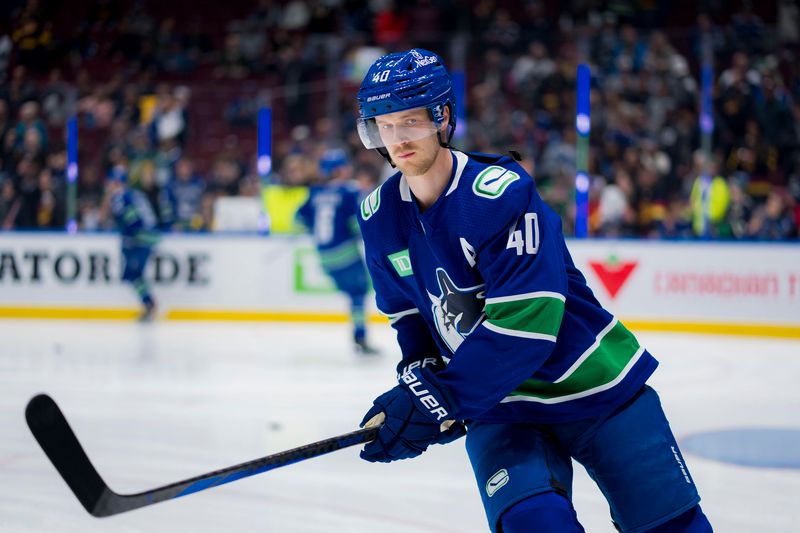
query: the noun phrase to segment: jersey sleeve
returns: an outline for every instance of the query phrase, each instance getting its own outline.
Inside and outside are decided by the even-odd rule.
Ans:
[[[485,283],[485,319],[460,345],[439,378],[452,393],[456,404],[455,415],[460,419],[473,418],[493,407],[534,373],[553,351],[563,315],[568,282],[562,252],[563,238],[559,219],[540,199],[532,183],[513,191],[507,191],[509,198],[492,211],[505,213],[476,247],[477,257],[476,265]]]
[[[401,350],[401,360],[397,366],[398,375],[416,363],[434,358],[438,364],[442,363],[439,349],[431,334],[430,329],[419,310],[413,302],[397,294],[391,295],[391,289],[397,289],[392,281],[386,277],[392,274],[385,271],[381,274],[375,274],[373,268],[369,267],[376,293],[376,303],[379,311],[388,318],[391,326],[396,332],[398,344]]]
[[[347,207],[345,212],[346,218],[346,225],[348,230],[353,238],[360,238],[361,234],[358,221],[358,217],[360,202],[360,193],[357,188],[351,186],[348,190],[349,194],[347,196]]]
[[[144,222],[142,217],[138,210],[131,193],[126,191],[120,198],[118,206],[118,217],[120,221],[121,231],[123,235],[133,235],[144,228]]]
[[[440,351],[432,336],[431,331],[413,300],[403,292],[400,277],[385,267],[383,249],[380,244],[384,240],[381,232],[380,221],[373,217],[366,221],[359,215],[358,220],[364,241],[366,261],[376,295],[376,305],[380,313],[386,316],[397,335],[397,340],[403,357],[397,366],[398,374],[410,365],[433,358],[441,362]]]
[[[313,227],[313,209],[311,201],[311,194],[309,198],[299,207],[295,213],[295,223],[303,229],[303,231],[310,231]]]

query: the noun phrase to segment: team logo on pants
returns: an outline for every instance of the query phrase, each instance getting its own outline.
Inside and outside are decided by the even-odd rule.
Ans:
[[[506,469],[501,469],[489,478],[486,484],[486,492],[489,497],[491,497],[501,488],[509,482],[510,478],[508,473]]]

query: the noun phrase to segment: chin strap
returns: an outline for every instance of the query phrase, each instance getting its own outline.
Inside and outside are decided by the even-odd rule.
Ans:
[[[383,157],[385,158],[387,162],[391,165],[392,168],[396,168],[396,166],[390,156],[387,149],[384,147],[378,147],[380,148],[376,148],[377,152]]]

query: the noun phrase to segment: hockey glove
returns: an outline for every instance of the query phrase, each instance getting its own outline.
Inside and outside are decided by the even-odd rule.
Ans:
[[[361,453],[361,458],[371,462],[385,462],[416,457],[425,451],[430,444],[450,442],[465,434],[464,426],[459,423],[454,424],[447,429],[443,429],[443,423],[452,421],[452,410],[442,387],[437,386],[433,373],[429,369],[416,368],[400,377],[398,386],[376,398],[371,409],[365,415],[360,426],[373,425],[384,414],[383,423],[375,440],[368,443]]]

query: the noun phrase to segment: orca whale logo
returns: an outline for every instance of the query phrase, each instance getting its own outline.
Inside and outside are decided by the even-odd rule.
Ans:
[[[427,292],[432,303],[432,313],[440,336],[453,353],[463,341],[482,321],[485,315],[484,313],[485,297],[483,284],[472,287],[464,288],[457,287],[443,268],[437,268],[436,273],[438,283],[441,294],[437,296]]]

